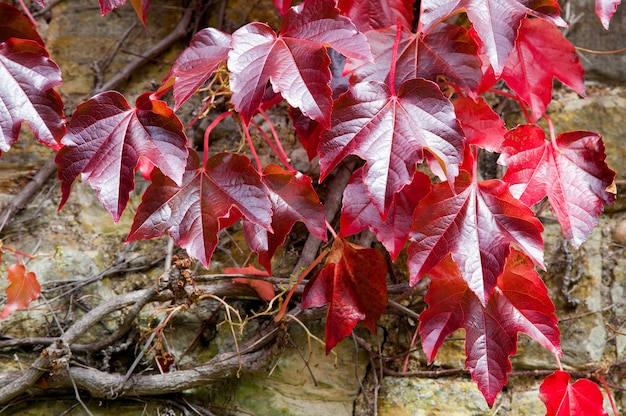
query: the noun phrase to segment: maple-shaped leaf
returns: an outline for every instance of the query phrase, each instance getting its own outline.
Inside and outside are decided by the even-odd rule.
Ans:
[[[461,328],[465,329],[466,366],[491,407],[497,394],[507,382],[507,375],[511,370],[509,356],[516,354],[518,332],[525,333],[554,354],[561,355],[560,342],[554,306],[551,301],[546,287],[534,269],[532,261],[519,251],[513,250],[507,260],[506,265],[487,304],[483,305],[461,276],[457,266],[449,256],[429,272],[431,282],[425,298],[429,308],[421,313],[419,329],[423,348],[429,361],[433,361],[439,348],[447,336]]]
[[[319,307],[328,304],[325,332],[327,355],[337,343],[350,334],[359,321],[363,321],[363,325],[373,333],[376,331],[376,325],[387,304],[387,290],[386,283],[387,265],[383,254],[378,250],[370,248],[363,248],[339,238],[334,241],[330,252],[325,260],[324,266],[308,283],[302,295],[302,308]]]
[[[461,275],[483,305],[486,305],[500,275],[504,268],[506,258],[510,250],[510,244],[514,244],[528,254],[536,264],[543,268],[543,241],[541,235],[544,227],[529,208],[511,195],[505,182],[498,180],[490,180],[476,183],[466,171],[461,171],[455,182],[453,190],[447,183],[435,184],[430,194],[421,200],[415,212],[408,250],[408,264],[411,276],[411,286],[427,273],[450,253],[459,267]]]
[[[621,2],[621,0],[595,0],[595,11],[605,29],[608,30],[610,21],[616,11],[618,6]]]
[[[0,110],[0,153],[8,151],[13,143],[18,139],[22,123],[26,122],[38,140],[47,146],[57,150],[61,147],[60,141],[65,133],[65,118],[63,112],[63,103],[60,96],[53,88],[62,84],[61,72],[59,68],[49,57],[47,52],[37,40],[21,39],[11,37],[0,43]],[[29,32],[19,31],[13,31],[13,26],[4,24],[4,28],[11,27],[4,33],[11,33],[15,35],[30,36]]]
[[[337,6],[345,15],[349,17],[356,26],[362,33],[372,29],[379,29],[395,25],[399,22],[405,28],[410,29],[412,25],[414,0],[387,0],[383,1],[377,0],[338,0]]]
[[[601,392],[597,385],[591,381],[586,379],[579,379],[573,384],[569,383],[571,377],[570,374],[564,371],[556,371],[551,375],[546,377],[540,388],[540,392],[539,396],[546,406],[547,410],[546,416],[573,416],[582,415],[605,416],[609,414],[603,410],[603,397]]]
[[[179,108],[183,103],[197,91],[218,68],[221,62],[226,61],[230,47],[231,35],[225,33],[213,28],[205,28],[197,33],[190,43],[189,47],[180,54],[173,65],[167,77],[163,81],[163,85],[173,80],[174,88],[175,110]]]
[[[343,205],[341,215],[341,227],[340,238],[359,233],[367,227],[376,234],[377,238],[385,247],[390,254],[392,261],[397,258],[407,241],[411,227],[415,208],[421,199],[426,196],[431,189],[431,182],[428,176],[418,171],[414,172],[412,181],[395,194],[386,219],[383,221],[376,207],[372,204],[363,181],[363,173],[361,168],[353,173],[343,195]]]
[[[332,128],[325,133],[319,146],[321,170],[321,180],[348,155],[355,154],[366,161],[363,172],[363,180],[374,205],[385,219],[395,193],[411,181],[417,164],[425,158],[424,150],[433,155],[441,165],[447,179],[452,183],[457,173],[463,150],[463,133],[455,117],[453,106],[442,94],[438,86],[430,81],[418,79],[405,81],[394,95],[387,85],[376,81],[370,81],[357,84],[335,102],[332,115]]]
[[[240,277],[231,279],[237,283],[247,285],[256,292],[260,299],[267,301],[271,301],[275,295],[274,287],[271,282],[259,279]],[[271,275],[266,271],[260,270],[253,266],[245,266],[247,267],[225,268],[223,273],[230,274],[243,274],[257,276],[268,277]]]
[[[288,233],[297,221],[303,221],[310,233],[326,242],[326,230],[324,210],[312,186],[311,178],[298,172],[289,172],[276,165],[269,165],[263,170],[262,181],[267,187],[272,205],[272,215],[271,232],[252,222],[244,220],[244,228],[246,240],[251,250],[258,253],[259,263],[271,273],[271,260],[279,247],[283,244]]]
[[[255,22],[244,26],[232,34],[232,47],[228,57],[228,64],[233,103],[245,122],[249,121],[262,103],[267,83],[270,82],[274,91],[281,94],[291,106],[299,108],[306,116],[328,127],[332,104],[331,89],[328,85],[331,79],[329,68],[330,60],[325,48],[331,47],[340,53],[351,58],[369,60],[371,56],[365,36],[358,31],[349,18],[340,15],[333,0],[309,0],[290,9],[285,16],[278,36],[267,24]]]
[[[480,84],[482,75],[481,68],[481,61],[478,55],[478,45],[471,32],[462,27],[446,24],[440,24],[427,34],[414,34],[403,30],[397,48],[397,58],[395,64],[395,81],[394,85],[396,89],[405,81],[410,79],[421,78],[436,82],[441,77],[474,96]],[[379,30],[373,30],[366,33],[375,63],[354,62],[350,61],[346,67],[346,72],[352,73],[352,82],[361,82],[369,80],[374,80],[389,83],[388,79],[392,63],[393,47],[396,36],[397,27],[394,26]]]
[[[118,221],[129,200],[129,194],[134,188],[134,172],[140,157],[147,159],[175,182],[180,184],[185,167],[188,153],[187,140],[181,123],[178,118],[164,102],[150,99],[150,93],[145,93],[137,98],[135,109],[130,107],[123,95],[114,91],[108,91],[97,95],[77,107],[69,125],[67,134],[62,141],[65,146],[57,153],[56,161],[59,166],[59,178],[62,183],[62,197],[59,209],[64,205],[69,196],[72,185],[79,174],[96,190],[98,199],[110,213],[115,221]]]
[[[460,123],[466,136],[467,144],[476,145],[491,152],[499,152],[505,136],[507,132],[504,122],[480,96],[477,102],[468,97],[463,97],[452,100],[459,123]]]
[[[248,157],[229,153],[219,153],[209,158],[204,166],[200,166],[196,152],[190,152],[187,168],[179,185],[156,169],[152,172],[152,182],[145,192],[134,219],[127,241],[155,238],[168,232],[177,244],[186,249],[189,255],[201,261],[207,268],[218,241],[219,230],[234,223],[241,216],[271,232],[271,218],[272,208],[267,190],[258,173],[251,165]]]
[[[5,318],[15,311],[27,307],[32,301],[37,299],[41,293],[41,288],[33,272],[26,272],[25,266],[20,264],[14,264],[8,268],[8,279],[10,283],[6,290],[7,301],[0,315],[0,319]]]
[[[511,193],[525,204],[531,206],[547,196],[564,234],[570,243],[577,247],[585,241],[597,224],[599,214],[603,209],[603,204],[612,204],[617,196],[608,190],[616,174],[605,163],[606,154],[601,136],[594,132],[577,131],[559,134],[554,141],[547,141],[543,130],[535,125],[521,125],[507,133],[499,163],[508,167],[503,180],[510,184]]]
[[[434,26],[451,15],[462,11],[466,12],[483,43],[490,62],[497,76],[501,73],[506,60],[514,45],[517,32],[521,21],[525,18],[527,13],[547,20],[559,26],[566,26],[565,22],[560,18],[560,8],[556,0],[533,1],[522,0],[422,0],[423,13],[420,17],[424,32],[428,33]]]
[[[516,92],[530,107],[532,111],[531,121],[536,122],[545,112],[547,106],[552,99],[552,84],[555,77],[581,95],[586,97],[584,82],[584,71],[575,47],[563,36],[559,29],[550,23],[540,19],[524,19],[520,27],[515,47],[507,59],[502,75],[508,86]]]
[[[0,3],[0,43],[6,41],[10,38],[15,38],[35,41],[43,47],[44,43],[43,41],[29,19],[25,16],[15,7],[7,3]]]

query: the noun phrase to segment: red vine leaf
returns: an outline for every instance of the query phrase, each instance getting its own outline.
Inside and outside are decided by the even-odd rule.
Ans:
[[[363,321],[363,325],[374,334],[377,322],[387,305],[387,293],[386,282],[387,266],[384,256],[379,250],[361,247],[339,238],[334,241],[332,248],[325,261],[325,265],[308,283],[303,293],[302,300],[302,308],[319,307],[328,304],[325,332],[326,340],[326,354],[345,337],[349,335],[359,321]]]
[[[292,0],[273,0],[274,5],[278,11],[281,16],[284,16],[287,12],[291,6]]]
[[[209,158],[205,166],[200,167],[197,155],[192,152],[189,157],[188,165],[179,185],[156,169],[151,174],[152,183],[145,192],[142,201],[137,210],[127,241],[155,238],[168,232],[177,244],[186,249],[189,255],[201,261],[207,268],[217,243],[219,230],[233,224],[241,216],[271,232],[271,204],[266,187],[246,156],[227,153],[221,153]]]
[[[338,0],[338,7],[345,15],[349,17],[356,26],[362,33],[372,29],[380,29],[395,25],[399,22],[405,28],[410,29],[412,25],[414,0],[389,0],[385,1],[375,0]]]
[[[543,18],[559,26],[566,26],[565,22],[559,17],[560,8],[556,0],[549,0],[538,2],[532,2],[524,0],[423,0],[424,13],[420,18],[425,33],[432,29],[435,25],[453,14],[465,11],[477,32],[483,43],[489,60],[497,76],[501,73],[507,58],[514,45],[517,31],[521,21],[525,18],[527,13]]]
[[[168,75],[164,80],[162,84],[166,84],[173,79],[174,85],[175,110],[179,108],[183,103],[197,91],[218,68],[221,63],[226,61],[230,50],[231,35],[225,33],[213,28],[205,28],[197,33],[192,40],[188,48],[183,51],[177,58]]]
[[[30,272],[26,273],[25,265],[15,264],[8,268],[8,279],[10,283],[6,290],[6,294],[7,300],[0,315],[0,319],[4,319],[17,310],[27,307],[32,301],[37,299],[41,293],[41,289],[34,273]]]
[[[332,104],[331,89],[328,85],[331,79],[329,69],[330,59],[324,48],[331,47],[343,55],[356,59],[371,59],[369,48],[365,37],[356,28],[348,18],[340,15],[333,0],[321,0],[317,1],[307,1],[290,9],[284,17],[279,36],[266,24],[255,22],[244,26],[232,34],[232,48],[228,57],[228,68],[230,72],[230,86],[233,94],[232,99],[236,109],[247,124],[262,103],[267,83],[271,82],[274,91],[281,94],[292,107],[299,108],[306,116],[328,127]]]
[[[278,248],[283,244],[288,233],[297,221],[303,221],[309,232],[322,240],[326,242],[326,230],[324,210],[312,186],[311,178],[298,172],[289,172],[276,165],[269,165],[263,170],[262,181],[267,187],[272,205],[272,215],[271,232],[261,226],[250,221],[244,220],[245,237],[251,250],[258,253],[259,263],[271,273],[271,261]]]
[[[57,155],[56,161],[59,166],[59,178],[62,183],[62,197],[59,209],[64,205],[69,196],[72,185],[79,174],[96,190],[98,199],[117,223],[129,200],[129,194],[134,188],[134,172],[140,157],[144,157],[177,183],[181,182],[188,153],[187,140],[181,123],[178,118],[164,102],[150,99],[150,93],[145,93],[138,97],[135,108],[130,107],[123,95],[114,91],[108,91],[97,95],[78,106],[71,120],[67,134],[61,142],[65,145]]]
[[[131,5],[144,26],[144,28],[146,24],[147,12],[149,5],[149,0],[130,0]],[[98,0],[100,7],[100,11],[103,16],[107,14],[113,10],[125,4],[127,0]]]
[[[548,142],[542,129],[535,125],[522,125],[510,131],[506,136],[499,163],[508,166],[503,180],[510,184],[512,194],[526,205],[531,206],[547,196],[559,222],[566,238],[576,247],[584,242],[597,224],[599,214],[603,209],[603,204],[612,204],[617,196],[608,190],[612,184],[616,173],[605,164],[606,155],[601,136],[593,132],[577,131],[560,134],[554,141]]]
[[[425,300],[429,308],[421,313],[419,330],[424,351],[429,361],[433,361],[439,348],[447,336],[461,328],[465,329],[466,365],[489,405],[492,406],[496,396],[507,382],[507,375],[511,370],[511,365],[508,357],[516,353],[518,332],[524,332],[554,354],[561,355],[560,343],[555,308],[550,299],[545,285],[534,269],[533,262],[520,252],[513,250],[506,262],[505,267],[489,300],[484,306],[465,282],[456,265],[449,256],[429,272],[431,281]]]
[[[476,101],[467,97],[463,97],[452,100],[459,123],[460,123],[466,136],[467,144],[476,145],[491,152],[499,152],[505,136],[507,132],[504,122],[481,97]]]
[[[530,107],[532,111],[531,121],[536,122],[545,112],[546,108],[552,97],[552,90],[553,78],[557,78],[582,96],[586,97],[584,82],[584,71],[575,47],[563,36],[559,29],[550,23],[540,19],[524,19],[520,27],[515,47],[507,60],[501,77]]]
[[[610,21],[616,11],[618,6],[621,2],[621,0],[595,0],[595,11],[605,29],[608,30]]]
[[[267,301],[271,301],[275,295],[274,287],[271,282],[259,279],[240,277],[231,279],[235,282],[246,285],[252,288],[256,292],[260,299]],[[225,268],[223,273],[230,274],[243,274],[257,276],[268,277],[271,275],[266,271],[260,270],[252,266],[245,266],[247,267],[229,268]]]
[[[458,265],[462,276],[483,305],[486,305],[502,271],[512,243],[529,255],[536,264],[543,268],[543,241],[541,235],[543,227],[530,209],[511,195],[505,182],[498,180],[491,180],[475,183],[466,171],[461,171],[452,190],[447,183],[435,184],[430,194],[421,200],[415,212],[408,251],[408,262],[412,285],[441,261],[449,252]]]
[[[45,46],[43,41],[29,19],[25,16],[15,7],[7,3],[0,3],[0,43],[6,41],[10,38],[14,38],[35,41],[43,47]]]
[[[437,85],[429,81],[419,79],[407,81],[401,85],[396,95],[392,95],[388,86],[375,80],[357,84],[335,102],[332,117],[332,127],[322,138],[319,148],[322,179],[348,155],[355,154],[366,161],[363,172],[363,180],[374,205],[385,219],[395,193],[411,181],[417,164],[425,158],[424,149],[432,154],[440,164],[448,180],[452,182],[457,174],[463,151],[463,133],[457,121],[450,101],[443,96]]]
[[[415,208],[421,199],[426,196],[431,189],[431,182],[428,176],[418,171],[414,173],[412,181],[395,194],[385,221],[383,221],[378,211],[369,198],[363,180],[363,174],[362,169],[358,169],[353,174],[343,193],[343,206],[341,216],[341,228],[340,237],[344,237],[358,233],[367,228],[374,232],[379,240],[389,252],[392,260],[396,259],[406,244],[410,231]]]
[[[567,372],[561,371],[556,371],[551,375],[546,377],[540,388],[540,392],[539,396],[546,406],[547,410],[546,416],[565,416],[588,415],[605,416],[609,414],[603,410],[603,397],[601,392],[597,385],[591,381],[586,379],[578,379],[574,384],[569,384],[570,376]]]

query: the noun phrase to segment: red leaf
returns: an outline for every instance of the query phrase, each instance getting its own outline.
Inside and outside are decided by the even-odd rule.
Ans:
[[[287,13],[287,12],[291,6],[292,0],[273,0],[274,4],[274,5],[282,17],[283,16]]]
[[[498,180],[490,180],[479,183],[472,181],[468,173],[463,170],[456,180],[453,190],[447,183],[435,184],[430,194],[421,200],[415,212],[411,237],[412,242],[408,248],[408,261],[412,285],[441,261],[449,252],[458,265],[462,276],[483,305],[486,305],[500,275],[503,271],[510,244],[513,243],[531,257],[536,264],[543,268],[543,241],[541,235],[543,227],[530,209],[511,195],[505,182]]]
[[[233,93],[232,99],[236,110],[240,112],[245,122],[249,121],[262,103],[267,82],[270,81],[275,92],[280,93],[292,107],[297,107],[308,117],[328,127],[332,104],[329,67],[330,59],[324,48],[331,47],[343,55],[358,59],[370,59],[371,55],[365,38],[347,18],[340,15],[333,0],[320,0],[318,1],[307,1],[290,9],[283,19],[282,26],[278,37],[268,25],[261,23],[250,23],[234,32],[232,38],[232,48],[228,57],[228,67],[231,73],[230,86]]]
[[[498,162],[508,167],[503,180],[510,184],[511,193],[525,204],[531,206],[547,196],[568,241],[577,247],[585,241],[598,222],[598,215],[603,209],[603,204],[612,204],[617,196],[606,189],[613,183],[615,173],[605,163],[606,152],[600,135],[591,132],[577,131],[560,134],[555,141],[549,142],[545,140],[545,134],[540,127],[533,125],[523,125],[516,128],[508,133],[502,149],[503,154]]]
[[[495,113],[481,96],[477,102],[467,97],[452,100],[457,118],[466,135],[467,143],[475,145],[492,152],[499,152],[507,130],[502,119]]]
[[[263,280],[250,278],[233,278],[232,280],[237,283],[244,284],[252,288],[256,292],[260,299],[267,301],[271,301],[275,297],[274,287],[271,282]],[[230,274],[243,274],[267,277],[271,275],[266,271],[260,270],[252,266],[246,266],[248,267],[230,268],[225,268],[223,273]]]
[[[422,78],[435,82],[442,76],[470,94],[474,95],[480,84],[482,75],[481,68],[481,61],[478,55],[478,45],[467,29],[447,24],[440,24],[425,36],[421,34],[415,34],[403,31],[398,45],[397,58],[395,65],[395,85],[396,90],[407,79]],[[376,63],[351,62],[347,65],[346,72],[353,72],[353,81],[360,82],[371,80],[389,83],[388,77],[392,63],[392,54],[397,28],[393,27],[367,32],[366,35]]]
[[[338,7],[345,15],[349,17],[356,26],[362,33],[372,29],[380,29],[395,25],[399,22],[405,28],[410,29],[412,25],[414,0],[388,0],[384,1],[376,0],[338,0]]]
[[[369,197],[362,178],[362,169],[358,169],[353,174],[343,194],[343,206],[341,216],[341,231],[340,236],[344,237],[358,233],[367,228],[374,232],[379,240],[389,252],[392,260],[395,260],[406,243],[408,238],[412,222],[414,210],[418,203],[431,190],[431,182],[428,176],[418,171],[414,173],[412,181],[395,194],[386,219],[384,222]]]
[[[272,220],[271,227],[274,232],[269,232],[261,226],[257,225],[252,222],[244,220],[244,226],[245,236],[249,246],[254,252],[258,253],[259,263],[271,273],[271,260],[279,247],[283,244],[288,233],[297,221],[304,222],[309,232],[322,240],[326,242],[326,230],[324,210],[311,184],[311,178],[298,172],[288,172],[276,165],[269,165],[264,170],[262,179],[268,189],[272,207]]]
[[[603,410],[603,397],[601,392],[597,385],[591,381],[586,379],[578,379],[574,384],[569,384],[570,376],[567,372],[561,371],[556,371],[551,375],[546,378],[540,388],[540,392],[539,396],[546,406],[547,410],[546,416],[566,416],[591,415],[604,416],[609,414]]]
[[[41,289],[34,273],[30,272],[26,273],[25,266],[18,264],[8,267],[8,279],[10,283],[6,290],[7,301],[0,315],[0,319],[4,319],[17,310],[27,307],[32,301],[37,299],[41,293]]]
[[[328,354],[335,345],[352,332],[358,321],[363,321],[364,326],[374,333],[378,319],[385,310],[387,303],[387,292],[386,283],[387,265],[383,254],[376,249],[364,248],[340,239],[336,239],[322,269],[309,282],[305,288],[302,298],[302,308],[318,307],[328,304],[325,332],[326,340],[326,353]]]
[[[424,0],[422,4],[424,10],[424,14],[420,17],[424,32],[428,32],[438,23],[453,14],[465,11],[483,42],[490,62],[495,71],[496,75],[500,74],[505,64],[506,59],[513,47],[520,22],[525,18],[527,13],[543,18],[559,26],[566,26],[565,22],[559,17],[560,9],[556,0],[547,0],[539,2],[532,2],[524,0]]]
[[[513,250],[507,261],[502,275],[498,277],[497,287],[484,307],[461,276],[457,266],[448,255],[437,267],[430,271],[431,282],[425,300],[429,308],[421,313],[419,330],[421,335],[423,348],[430,362],[434,360],[436,354],[446,337],[462,327],[466,333],[465,347],[466,355],[466,365],[488,403],[491,407],[497,394],[507,382],[507,375],[511,370],[511,365],[508,357],[516,353],[518,332],[524,332],[554,354],[561,355],[558,326],[554,307],[550,299],[545,285],[536,272],[531,261],[520,252]]]
[[[59,142],[65,133],[65,118],[63,112],[63,104],[60,96],[53,88],[62,84],[61,72],[57,65],[49,59],[48,54],[41,44],[34,40],[27,40],[10,38],[0,44],[0,105],[2,116],[0,120],[0,152],[6,152],[18,138],[22,123],[27,122],[37,139],[47,146],[57,150],[61,147]],[[2,24],[5,28],[9,26],[8,32],[13,34],[13,25]],[[29,36],[29,33],[19,32],[14,35]]]
[[[104,15],[110,12],[116,8],[126,3],[126,0],[98,0],[98,2],[100,6],[101,15]]]
[[[393,200],[393,195],[411,181],[417,163],[423,160],[425,150],[434,155],[444,170],[450,183],[457,174],[463,151],[463,133],[457,121],[450,101],[444,97],[436,84],[425,80],[409,80],[402,84],[396,95],[392,95],[387,85],[374,81],[357,84],[335,102],[332,117],[332,127],[322,138],[319,148],[322,179],[348,155],[354,154],[366,160],[363,172],[363,180],[373,203],[381,214],[384,220]]]
[[[536,122],[545,112],[546,108],[552,97],[552,85],[554,76],[582,96],[586,96],[584,82],[584,71],[575,47],[562,35],[558,28],[548,22],[538,19],[524,19],[520,27],[515,47],[507,60],[501,77],[522,99],[528,103],[532,111],[531,121]]]
[[[220,153],[208,159],[206,166],[200,168],[197,156],[193,151],[189,157],[188,165],[181,182],[180,186],[157,170],[153,171],[151,184],[145,192],[142,201],[137,210],[127,241],[142,239],[156,238],[168,232],[177,244],[186,249],[190,256],[197,258],[207,268],[217,243],[219,230],[233,223],[242,216],[248,220],[266,229],[271,231],[271,205],[266,188],[247,157],[228,153]]]
[[[10,37],[27,40],[32,40],[36,42],[41,46],[44,47],[44,43],[36,30],[32,25],[31,21],[16,8],[6,3],[0,3],[0,43],[7,41]]]
[[[129,200],[129,194],[134,188],[134,171],[140,157],[144,157],[177,183],[181,182],[188,153],[187,140],[181,123],[172,110],[168,108],[164,102],[149,99],[150,93],[145,93],[137,99],[135,108],[131,108],[120,93],[110,91],[99,94],[78,106],[71,120],[68,131],[62,142],[66,146],[57,154],[56,161],[59,166],[59,178],[62,182],[62,196],[60,208],[64,205],[68,198],[74,181],[79,174],[97,191],[98,199],[111,214],[114,220],[118,221]]]
[[[144,27],[146,27],[147,11],[148,13],[149,4],[149,0],[130,0],[130,2],[137,15],[141,21]]]
[[[168,75],[163,81],[163,84],[167,83],[170,79],[174,78],[174,96],[176,104],[175,110],[179,108],[191,95],[197,91],[218,68],[220,63],[226,61],[230,49],[231,35],[225,33],[213,28],[205,28],[197,33],[192,40],[188,48],[183,51],[177,58]]]
[[[599,18],[605,29],[608,30],[610,21],[616,11],[618,6],[621,2],[621,0],[595,0],[595,8],[596,14]]]

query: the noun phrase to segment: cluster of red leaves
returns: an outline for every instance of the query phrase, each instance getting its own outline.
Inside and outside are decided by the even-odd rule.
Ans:
[[[203,160],[191,147],[175,111],[218,71],[228,72],[231,110],[239,115],[245,134],[258,113],[284,99],[289,105],[294,128],[310,157],[319,156],[322,181],[348,157],[359,156],[364,165],[353,172],[344,194],[339,232],[320,271],[310,280],[303,295],[302,307],[328,306],[326,329],[327,352],[352,331],[360,320],[372,332],[387,303],[385,257],[380,251],[356,246],[345,239],[369,227],[394,260],[407,244],[411,286],[427,274],[431,280],[419,329],[430,362],[446,337],[458,328],[466,329],[467,366],[490,406],[506,382],[519,332],[524,332],[559,357],[561,353],[555,310],[534,267],[543,267],[543,227],[530,208],[546,196],[568,241],[578,247],[592,233],[603,205],[615,201],[611,188],[615,173],[607,167],[600,135],[579,131],[547,136],[535,123],[545,115],[555,77],[584,97],[583,69],[574,48],[556,27],[564,24],[556,0],[533,2],[517,0],[422,0],[416,20],[411,0],[307,0],[293,7],[290,0],[274,0],[283,22],[277,33],[265,23],[252,22],[229,34],[210,28],[200,30],[172,67],[158,92],[141,94],[132,108],[119,92],[104,92],[78,106],[65,132],[62,101],[53,88],[61,84],[61,75],[29,21],[14,8],[0,2],[0,85],[0,99],[6,109],[0,118],[0,151],[7,151],[16,140],[22,123],[27,121],[39,141],[56,150],[64,204],[78,175],[96,190],[98,198],[116,222],[128,204],[136,170],[151,167],[150,184],[136,213],[127,241],[168,235],[207,267],[217,245],[219,231],[242,219],[247,242],[269,275],[273,257],[296,221],[302,221],[312,235],[327,240],[323,206],[312,186],[312,179],[292,169],[275,134],[275,148],[285,167],[253,165],[246,156],[230,153],[208,154],[208,129]],[[594,384],[580,380],[569,386],[569,374],[559,371],[545,380],[540,393],[550,414],[601,413],[601,395]],[[509,130],[482,97],[496,85],[506,85],[505,94],[517,100],[529,123]],[[501,154],[499,162],[508,168],[502,180],[479,180],[475,155],[479,148]],[[596,0],[596,11],[606,28],[620,0]],[[29,303],[31,295],[21,290],[11,295],[2,317]],[[249,279],[239,281],[256,289],[265,300],[273,297],[273,289]],[[149,0],[130,0],[144,24]],[[99,0],[103,15],[123,4],[125,0]],[[417,168],[424,161],[441,182],[435,183]],[[157,98],[173,89],[174,111]],[[10,271],[15,281],[35,278],[21,269]],[[464,12],[466,19],[453,19]]]

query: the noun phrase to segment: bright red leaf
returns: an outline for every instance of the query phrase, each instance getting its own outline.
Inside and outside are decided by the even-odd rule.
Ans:
[[[471,32],[462,27],[445,24],[440,24],[425,36],[421,34],[414,34],[406,31],[402,31],[397,53],[397,59],[395,63],[395,81],[394,88],[399,88],[400,84],[409,79],[422,78],[435,82],[441,77],[473,96],[480,84],[482,75],[480,58],[478,56],[478,46]],[[397,28],[393,27],[367,32],[366,35],[374,57],[375,63],[365,63],[361,61],[349,62],[346,68],[346,72],[352,72],[354,82],[361,82],[371,80],[389,83],[389,73],[392,66],[392,54]]]
[[[475,145],[492,152],[499,152],[505,136],[507,132],[504,122],[481,97],[476,101],[467,97],[463,97],[452,100],[459,123],[460,123],[466,136],[467,144]]]
[[[577,131],[560,134],[554,141],[546,142],[544,130],[535,125],[523,125],[511,130],[506,136],[499,162],[508,167],[503,180],[510,184],[511,193],[525,204],[531,206],[547,196],[568,241],[577,247],[585,241],[597,224],[599,214],[603,209],[603,204],[612,204],[617,196],[607,190],[613,182],[615,174],[605,163],[606,154],[601,136],[591,132]]]
[[[278,248],[283,244],[288,233],[297,221],[303,221],[309,232],[322,240],[326,241],[326,230],[324,210],[312,186],[311,178],[298,172],[289,172],[276,165],[269,165],[264,169],[262,180],[268,188],[272,207],[272,215],[271,232],[252,222],[244,220],[245,237],[251,250],[258,253],[259,263],[271,273],[271,261]]]
[[[513,250],[507,260],[503,273],[497,278],[497,285],[487,304],[483,305],[461,276],[457,266],[449,256],[429,272],[431,281],[425,300],[429,308],[421,313],[419,329],[423,348],[429,361],[433,361],[439,348],[447,336],[461,328],[465,329],[466,365],[489,405],[492,406],[496,396],[507,382],[507,375],[511,370],[509,356],[516,354],[518,332],[524,332],[554,354],[561,355],[560,344],[555,308],[550,299],[545,285],[534,269],[533,262],[520,252]]]
[[[349,19],[340,15],[333,0],[310,0],[291,8],[284,18],[278,37],[268,25],[261,23],[251,23],[235,31],[232,36],[232,48],[228,57],[228,68],[230,72],[230,86],[233,94],[232,99],[236,110],[240,112],[245,122],[249,121],[262,103],[267,83],[271,82],[274,91],[281,94],[292,107],[299,108],[306,116],[328,127],[332,104],[331,89],[328,85],[331,79],[329,68],[330,60],[324,48],[331,47],[340,53],[351,58],[369,60],[371,56],[365,36],[359,32]]]
[[[282,17],[283,16],[287,13],[287,12],[291,6],[292,0],[273,0],[274,4],[274,5]]]
[[[267,301],[271,301],[275,295],[274,287],[271,282],[259,279],[240,277],[231,279],[235,282],[246,285],[252,288],[256,292],[260,299]],[[252,266],[245,266],[247,267],[227,268],[224,269],[224,273],[229,274],[243,274],[257,276],[268,277],[271,275],[266,271],[260,270]]]
[[[367,228],[374,232],[379,240],[389,252],[392,260],[396,259],[407,242],[412,222],[414,210],[418,203],[431,189],[431,182],[428,176],[418,171],[414,173],[412,181],[395,194],[385,221],[383,221],[378,211],[369,198],[363,180],[363,174],[362,169],[358,169],[353,174],[343,193],[343,206],[341,216],[341,228],[340,237],[356,234]]]
[[[146,25],[147,12],[149,5],[149,0],[130,0],[131,5],[144,26]],[[98,0],[100,7],[101,14],[103,15],[107,14],[113,10],[125,4],[127,0]]]
[[[149,99],[151,93],[145,93],[137,99],[135,108],[130,107],[122,94],[112,91],[99,94],[78,106],[71,120],[67,134],[61,142],[65,145],[57,155],[56,161],[59,166],[59,178],[62,182],[62,196],[60,208],[64,205],[69,196],[72,184],[79,174],[97,191],[98,199],[111,214],[114,220],[118,221],[129,200],[129,194],[134,188],[134,171],[141,156],[147,159],[175,182],[180,184],[184,170],[188,153],[187,140],[181,123],[172,110],[168,108],[164,102]]]
[[[327,355],[337,343],[350,334],[359,321],[363,321],[363,325],[373,333],[376,331],[376,325],[387,304],[387,292],[386,283],[387,265],[383,254],[375,249],[361,247],[338,238],[334,242],[332,248],[325,261],[325,265],[309,282],[305,288],[302,298],[302,308],[319,307],[328,304],[325,332]]]
[[[57,65],[48,57],[48,53],[41,44],[34,40],[25,40],[12,37],[0,43],[0,110],[0,152],[6,152],[17,139],[23,122],[28,123],[36,138],[42,143],[56,150],[61,147],[59,142],[65,133],[65,118],[63,112],[63,103],[59,95],[53,88],[62,84],[61,73]],[[12,25],[3,24],[4,28],[11,27],[3,35],[9,32],[15,35],[26,36],[30,35],[28,31],[15,31]]]
[[[570,376],[567,372],[561,371],[556,371],[551,375],[546,377],[540,388],[540,392],[539,396],[546,406],[547,410],[546,416],[576,416],[580,415],[599,416],[605,416],[609,414],[603,410],[603,397],[601,392],[597,385],[591,381],[586,379],[578,379],[574,384],[569,384]]]
[[[213,28],[205,28],[197,33],[192,40],[188,48],[179,55],[163,83],[166,84],[169,80],[174,79],[174,86],[175,110],[181,106],[187,99],[197,91],[218,68],[220,63],[225,62],[228,56],[230,49],[231,35],[225,33]]]
[[[514,244],[531,257],[536,264],[543,268],[543,241],[541,235],[543,227],[530,209],[511,195],[505,182],[498,180],[491,180],[475,183],[466,171],[461,171],[452,190],[447,183],[435,184],[430,194],[421,200],[415,212],[408,251],[408,262],[412,286],[450,253],[459,267],[461,275],[483,305],[486,305],[500,275],[503,271],[510,244]]]
[[[156,169],[153,171],[151,184],[145,192],[142,201],[137,210],[127,241],[155,238],[168,232],[177,244],[186,249],[189,255],[201,261],[207,268],[218,241],[219,230],[233,223],[242,216],[271,232],[271,218],[272,208],[266,187],[246,156],[227,153],[221,153],[209,158],[205,166],[200,167],[197,156],[193,151],[189,156],[188,166],[179,185]]]
[[[395,25],[399,22],[405,29],[410,29],[412,25],[414,0],[387,0],[383,1],[377,0],[338,0],[338,7],[345,15],[349,17],[356,26],[362,33],[372,29],[380,29]]]
[[[501,73],[507,58],[514,45],[517,31],[521,21],[525,18],[527,13],[543,18],[559,26],[566,26],[565,22],[559,17],[560,8],[556,0],[547,0],[539,2],[533,2],[525,0],[423,0],[422,4],[424,12],[420,19],[423,26],[423,30],[427,33],[437,24],[453,14],[465,11],[484,44],[488,58],[497,76]]]
[[[32,301],[37,299],[41,293],[41,289],[34,273],[30,272],[26,273],[25,265],[15,264],[8,268],[8,279],[10,283],[6,290],[6,294],[7,300],[0,315],[0,319],[6,318],[15,311],[27,307]]]
[[[454,110],[449,100],[444,97],[436,84],[425,80],[409,80],[401,85],[396,95],[392,95],[388,86],[375,80],[357,84],[335,102],[332,117],[332,127],[322,138],[319,148],[322,179],[348,155],[355,154],[366,161],[363,172],[363,180],[374,205],[385,219],[395,193],[411,181],[417,164],[425,158],[424,150],[435,156],[451,183],[457,174],[463,151],[463,133],[455,117]]]
[[[32,40],[44,47],[43,41],[29,19],[25,16],[15,7],[7,3],[0,3],[0,42],[4,42],[10,38],[14,38],[28,40]]]
[[[610,21],[616,11],[618,6],[621,2],[621,0],[595,0],[595,8],[596,14],[599,18],[605,29],[608,30]]]
[[[507,59],[502,75],[508,86],[516,92],[530,107],[532,111],[531,121],[536,122],[545,112],[546,108],[552,97],[552,90],[553,78],[557,78],[582,96],[586,96],[584,82],[584,71],[575,47],[563,36],[559,29],[550,23],[540,19],[524,19],[520,27],[515,47]]]

